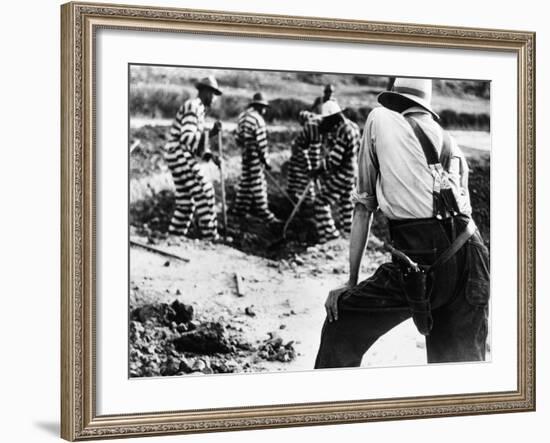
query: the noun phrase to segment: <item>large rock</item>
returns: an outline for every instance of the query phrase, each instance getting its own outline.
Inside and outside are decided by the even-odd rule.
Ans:
[[[174,312],[174,318],[172,319],[176,324],[183,323],[187,323],[194,319],[194,310],[193,306],[182,303],[176,300],[171,304],[171,307]]]
[[[182,303],[176,300],[170,305],[164,303],[148,304],[133,310],[131,316],[132,320],[144,323],[148,321],[169,326],[174,322],[177,324],[184,323],[188,323],[193,320],[194,314],[194,310],[193,306]]]
[[[225,328],[223,325],[217,322],[205,322],[196,329],[183,333],[173,341],[175,348],[180,352],[191,352],[199,354],[204,354],[227,353],[231,352],[234,348],[231,343]]]

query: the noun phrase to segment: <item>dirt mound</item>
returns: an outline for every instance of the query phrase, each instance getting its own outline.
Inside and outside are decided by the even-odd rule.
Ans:
[[[131,377],[145,377],[189,374],[198,372],[203,374],[242,372],[259,369],[257,364],[264,360],[269,361],[289,362],[297,356],[292,342],[284,343],[282,338],[274,332],[269,334],[269,338],[256,347],[242,337],[241,328],[224,320],[213,321],[194,317],[194,307],[176,300],[170,304],[164,303],[147,304],[132,310],[129,330],[130,352],[129,372]]]
[[[194,314],[194,309],[192,306],[184,304],[176,300],[170,305],[163,303],[155,305],[147,305],[134,309],[131,314],[131,319],[143,323],[149,320],[162,325],[169,326],[174,322],[177,324],[189,324],[193,318]]]

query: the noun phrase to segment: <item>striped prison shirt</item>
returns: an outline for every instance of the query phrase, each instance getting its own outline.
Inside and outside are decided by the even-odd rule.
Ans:
[[[357,154],[360,143],[360,131],[358,125],[345,117],[343,122],[339,125],[333,138],[330,138],[330,143],[327,148],[326,165],[327,170],[340,176],[347,179],[354,180],[356,176],[357,168]]]
[[[243,156],[246,158],[258,158],[262,164],[266,162],[267,148],[267,132],[265,120],[254,108],[249,107],[238,116],[238,125],[236,131],[236,139],[237,145],[243,149]]]
[[[233,211],[236,215],[252,214],[267,222],[269,222],[275,218],[274,214],[270,211],[268,205],[267,186],[262,165],[266,163],[267,147],[267,131],[264,119],[254,108],[250,107],[239,115],[236,136],[237,145],[242,148],[242,168]]]
[[[179,109],[170,130],[169,140],[166,147],[169,152],[179,147],[184,150],[196,155],[200,154],[199,150],[204,129],[205,123],[205,108],[201,100],[198,97],[194,99],[188,99]]]
[[[288,165],[287,185],[288,193],[296,198],[302,195],[311,179],[309,175],[310,170],[319,169],[321,162],[322,142],[319,130],[320,116],[314,113],[307,111],[301,111],[298,117],[301,127],[300,131],[294,140],[291,147],[291,155]],[[306,197],[308,201],[312,201],[315,197],[315,191],[314,187],[310,187]]]
[[[294,141],[292,151],[293,156],[295,156],[295,160],[307,170],[312,170],[319,168],[321,160],[322,143],[319,131],[319,124],[321,120],[318,115],[307,111],[302,111],[299,116],[299,120],[302,125],[302,129]]]

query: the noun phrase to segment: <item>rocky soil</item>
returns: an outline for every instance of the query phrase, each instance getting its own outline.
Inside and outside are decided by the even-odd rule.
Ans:
[[[343,238],[322,246],[311,246],[299,253],[288,253],[286,258],[271,259],[245,253],[227,244],[175,238],[156,239],[139,236],[133,228],[131,239],[180,256],[190,261],[170,259],[138,247],[130,247],[131,263],[129,330],[130,352],[129,372],[131,377],[140,377],[219,373],[312,370],[324,315],[324,301],[329,290],[346,280],[347,242]],[[365,357],[364,366],[425,364],[424,342],[410,321],[405,323],[378,341]],[[375,237],[365,259],[363,275],[369,274],[388,257],[379,247],[380,242]]]

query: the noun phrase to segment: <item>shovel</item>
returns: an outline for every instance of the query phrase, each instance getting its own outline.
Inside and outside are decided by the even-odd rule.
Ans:
[[[270,249],[274,249],[280,245],[286,240],[287,230],[302,204],[306,198],[310,189],[315,183],[315,179],[313,177],[307,184],[297,203],[296,204],[293,209],[283,228],[282,237],[273,242],[268,248]]]
[[[279,191],[292,205],[293,206],[295,206],[295,202],[288,194],[271,173],[265,168],[264,167],[264,172],[265,174],[272,182]]]

